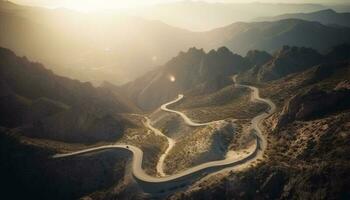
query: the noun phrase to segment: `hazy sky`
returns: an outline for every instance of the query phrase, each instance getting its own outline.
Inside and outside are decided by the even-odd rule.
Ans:
[[[69,8],[82,10],[101,9],[108,9],[126,7],[130,7],[138,5],[161,3],[176,1],[177,0],[10,0],[16,3],[39,6],[58,7],[65,7]],[[205,1],[212,2],[258,2],[256,1],[262,2],[285,3],[292,3],[290,2],[297,3],[345,3],[350,1],[348,0],[292,0],[294,1],[286,0],[207,0]]]

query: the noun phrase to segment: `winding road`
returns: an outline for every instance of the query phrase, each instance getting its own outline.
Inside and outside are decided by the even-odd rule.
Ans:
[[[166,176],[166,175],[163,169],[164,163],[164,161],[166,157],[170,151],[175,145],[175,140],[169,137],[168,137],[162,133],[162,132],[151,125],[151,120],[147,117],[144,118],[146,119],[145,126],[147,127],[157,135],[159,135],[167,138],[168,142],[168,146],[164,153],[161,155],[157,164],[156,169],[160,176]]]
[[[172,113],[178,114],[184,121],[188,126],[198,127],[199,126],[204,126],[212,124],[214,124],[219,121],[214,121],[205,123],[198,123],[194,122],[190,119],[183,113],[182,112],[170,109],[169,109],[166,107],[177,102],[183,99],[184,95],[183,94],[179,94],[178,96],[179,97],[174,100],[164,104],[161,106],[161,110]],[[220,121],[222,120],[218,120]]]
[[[130,145],[119,144],[102,146],[64,154],[57,154],[52,157],[55,158],[62,158],[110,149],[117,149],[123,151],[129,151],[133,154],[132,171],[133,176],[145,193],[151,193],[156,195],[160,195],[189,185],[199,179],[209,174],[214,173],[227,168],[231,169],[240,165],[250,163],[263,156],[266,146],[266,140],[262,134],[261,130],[259,127],[260,122],[265,119],[270,115],[274,113],[276,108],[274,103],[268,99],[264,99],[259,96],[259,90],[253,86],[243,85],[236,83],[236,76],[234,76],[233,80],[236,87],[245,87],[252,90],[251,101],[259,101],[267,104],[271,107],[267,112],[259,115],[252,119],[252,130],[255,130],[256,134],[256,143],[254,151],[251,152],[241,159],[237,159],[229,157],[223,160],[215,161],[204,163],[188,169],[176,174],[162,177],[153,177],[149,175],[142,169],[143,151],[137,147]],[[195,123],[184,114],[181,112],[173,110],[167,108],[167,106],[180,101],[184,96],[179,94],[178,98],[161,106],[162,110],[180,115],[189,126],[201,126],[211,124],[216,122],[200,123]],[[159,130],[152,127],[149,118],[145,124],[156,134],[164,135]],[[171,148],[171,141],[169,141],[169,146],[166,151],[161,157],[160,160],[164,159]],[[161,160],[157,166],[157,168],[162,166]]]

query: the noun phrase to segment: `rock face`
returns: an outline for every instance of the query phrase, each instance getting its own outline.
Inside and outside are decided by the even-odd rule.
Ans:
[[[107,89],[93,87],[90,83],[83,83],[78,81],[55,75],[53,72],[46,69],[40,63],[33,63],[24,58],[17,57],[14,53],[6,49],[0,48],[0,86],[1,90],[0,101],[0,126],[11,128],[22,126],[26,127],[22,133],[31,136],[53,139],[70,142],[93,142],[101,140],[114,140],[120,137],[125,127],[131,124],[122,119],[117,113],[132,112],[137,111],[133,105],[132,107],[129,100],[127,104],[125,99],[120,100],[116,94]]]
[[[283,126],[292,121],[297,120],[306,120],[321,116],[339,111],[339,110],[348,109],[350,108],[350,89],[343,87],[337,87],[337,89],[329,91],[321,90],[316,88],[312,88],[306,91],[296,95],[289,100],[283,109],[279,120],[276,126],[278,128]]]
[[[163,66],[154,71],[149,73],[133,82],[124,86],[125,90],[129,93],[129,97],[135,101],[141,108],[148,110],[154,109],[163,103],[175,97],[180,93],[184,93],[190,91],[200,93],[208,93],[213,92],[231,83],[230,76],[244,70],[249,69],[250,63],[242,57],[231,52],[226,47],[222,47],[217,50],[212,50],[206,54],[203,49],[190,48],[186,53],[182,52]]]

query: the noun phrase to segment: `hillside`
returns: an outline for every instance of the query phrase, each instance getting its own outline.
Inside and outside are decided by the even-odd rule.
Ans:
[[[102,140],[109,140],[121,137],[125,126],[132,125],[119,115],[119,113],[132,112],[138,112],[137,108],[129,103],[125,105],[124,100],[120,100],[110,91],[106,89],[98,88],[93,87],[90,83],[84,83],[74,80],[56,75],[51,71],[47,70],[42,64],[30,62],[26,57],[18,57],[12,52],[6,49],[0,48],[0,80],[1,96],[0,100],[1,116],[1,126],[12,128],[21,126],[25,126],[24,134],[32,136],[55,139],[64,141],[81,142],[92,142]]]
[[[296,19],[300,19],[308,21],[316,21],[326,25],[332,25],[345,26],[349,27],[350,25],[350,14],[349,12],[345,13],[339,13],[331,9],[326,9],[328,10],[322,10],[314,12],[308,13],[294,13],[281,15],[272,17],[258,18],[257,21],[276,21],[286,19],[292,19],[290,18]]]
[[[123,183],[125,168],[129,154],[126,152],[117,153],[112,151],[102,152],[89,156],[82,156],[70,159],[54,160],[49,157],[54,153],[51,149],[34,146],[22,143],[19,138],[5,134],[6,130],[0,129],[0,144],[1,148],[0,159],[1,163],[0,166],[1,182],[2,186],[1,190],[3,198],[20,199],[52,199],[56,200],[67,199],[77,199],[85,195],[92,194],[99,190],[104,190]]]
[[[156,108],[167,101],[172,99],[180,93],[210,93],[218,90],[219,89],[232,83],[230,79],[230,75],[249,69],[250,65],[249,61],[238,55],[231,52],[225,47],[222,47],[217,50],[212,50],[207,53],[202,49],[191,48],[186,52],[180,52],[179,54],[164,65],[153,71],[124,86],[125,91],[128,92],[130,98],[136,102],[140,107],[147,110]]]
[[[223,172],[207,178],[191,187],[168,198],[169,199],[253,199],[258,196],[262,199],[348,199],[350,195],[347,187],[349,179],[343,177],[349,177],[350,159],[348,155],[350,136],[350,103],[350,89],[349,80],[350,74],[349,55],[326,63],[303,68],[292,74],[286,75],[269,82],[261,81],[259,85],[263,96],[271,99],[276,103],[278,111],[270,117],[261,125],[264,129],[264,133],[268,141],[268,147],[262,163],[254,165],[249,169],[232,173]],[[240,81],[248,81],[244,77],[240,77]]]

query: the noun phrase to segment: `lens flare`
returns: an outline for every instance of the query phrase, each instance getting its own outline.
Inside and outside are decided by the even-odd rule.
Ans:
[[[175,76],[171,75],[170,74],[169,78],[171,82],[175,82],[176,80]]]

